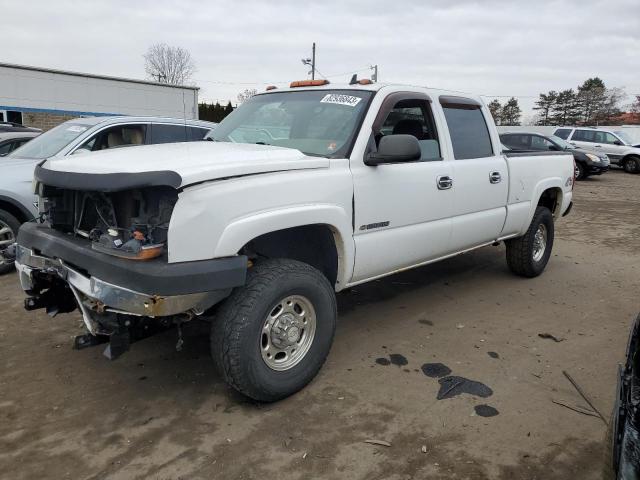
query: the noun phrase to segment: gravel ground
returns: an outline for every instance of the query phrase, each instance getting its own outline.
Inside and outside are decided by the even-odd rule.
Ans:
[[[436,264],[365,285],[339,295],[339,325],[332,353],[318,377],[300,393],[276,404],[253,404],[227,388],[213,370],[208,352],[207,327],[203,322],[187,326],[184,350],[175,352],[176,332],[167,332],[134,345],[132,351],[113,363],[102,357],[102,347],[72,351],[71,338],[82,331],[78,313],[49,318],[43,312],[25,312],[15,274],[0,277],[0,477],[9,479],[80,478],[113,479],[145,478],[166,479],[362,478],[373,479],[448,478],[534,479],[599,478],[605,424],[598,418],[581,414],[552,402],[582,407],[585,403],[561,372],[566,369],[607,417],[613,402],[616,364],[623,358],[628,329],[640,307],[640,177],[615,171],[576,184],[574,210],[557,227],[553,255],[545,273],[536,279],[515,278],[507,271],[503,246],[486,248]],[[383,440],[391,446],[371,444],[365,440]],[[538,336],[548,332],[561,342]],[[449,373],[454,379],[439,379],[435,376]]]

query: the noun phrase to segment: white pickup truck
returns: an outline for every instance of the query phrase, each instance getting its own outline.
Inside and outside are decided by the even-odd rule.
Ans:
[[[574,168],[571,154],[503,154],[491,114],[478,96],[413,86],[383,85],[365,81],[337,87],[325,81],[305,81],[254,96],[223,121],[206,142],[149,146],[47,160],[35,173],[42,223],[27,223],[20,228],[15,257],[27,309],[44,308],[51,314],[80,309],[89,333],[76,339],[77,348],[109,340],[106,355],[114,358],[129,348],[129,343],[162,325],[180,324],[198,316],[211,320],[211,353],[222,375],[234,388],[254,399],[273,402],[302,388],[317,374],[330,350],[336,325],[336,291],[504,240],[508,264],[513,273],[531,278],[542,273],[551,255],[555,224],[571,208]]]

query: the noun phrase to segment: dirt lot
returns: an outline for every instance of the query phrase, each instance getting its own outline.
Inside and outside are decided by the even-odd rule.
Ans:
[[[184,350],[176,353],[174,331],[137,343],[129,354],[112,363],[102,357],[102,347],[77,352],[70,349],[72,337],[82,331],[77,313],[51,319],[44,314],[22,311],[22,296],[15,275],[0,277],[0,477],[13,479],[56,478],[127,479],[131,478],[184,479],[345,478],[353,479],[458,478],[540,479],[599,478],[604,422],[554,404],[551,399],[574,405],[585,404],[561,372],[567,370],[607,415],[612,407],[616,364],[623,356],[628,329],[640,306],[640,177],[616,171],[577,184],[573,213],[558,226],[554,254],[543,276],[530,280],[516,278],[507,271],[503,246],[486,248],[438,264],[382,280],[339,295],[339,327],[331,355],[316,380],[299,394],[273,405],[252,404],[226,387],[212,369],[204,323],[189,326]],[[422,373],[424,364],[443,363],[454,375],[481,382],[483,398],[465,393],[438,401],[439,381]],[[486,418],[475,413],[474,406],[492,406],[499,414]],[[368,438],[390,442],[390,448],[364,443]],[[455,383],[442,385],[442,393],[458,393]],[[538,333],[549,333],[564,341],[539,338]]]

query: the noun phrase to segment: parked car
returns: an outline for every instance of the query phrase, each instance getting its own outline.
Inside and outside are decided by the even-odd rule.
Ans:
[[[547,136],[534,132],[507,132],[500,134],[500,138],[503,144],[513,151],[565,151],[573,153],[575,164],[575,176],[576,180],[581,180],[590,175],[600,175],[609,170],[610,161],[605,153],[592,151],[572,145],[560,138],[553,135]]]
[[[40,134],[40,132],[26,132],[22,131],[18,132],[14,132],[0,131],[0,157],[6,156],[32,139]]]
[[[152,117],[117,117],[109,116],[81,118],[70,120],[50,130],[12,152],[0,162],[0,231],[6,232],[0,236],[0,273],[5,273],[12,270],[12,262],[1,253],[2,246],[14,242],[18,227],[21,223],[31,220],[37,216],[38,206],[32,184],[34,167],[46,159],[56,159],[73,156],[75,161],[85,162],[78,155],[115,148],[175,142],[186,142],[202,140],[217,124],[203,121]]]
[[[640,365],[639,361],[640,347],[640,315],[638,315],[631,329],[627,345],[625,363],[618,366],[616,394],[613,410],[608,426],[605,449],[606,448],[603,479],[640,479],[640,404],[638,400],[638,394],[640,390]]]
[[[626,172],[631,173],[640,173],[640,148],[633,146],[633,142],[624,131],[614,131],[590,127],[561,127],[554,130],[554,135],[566,140],[573,145],[583,148],[600,151],[607,155],[612,163],[623,167]]]
[[[42,130],[34,127],[28,127],[18,123],[10,122],[0,121],[0,133],[31,132],[38,133],[42,133]]]
[[[19,231],[16,262],[28,309],[45,308],[52,314],[80,308],[89,334],[75,339],[78,348],[108,339],[107,355],[113,359],[124,352],[143,329],[181,323],[202,315],[212,317],[211,350],[215,363],[228,383],[247,396],[260,401],[276,401],[302,388],[318,373],[330,349],[336,326],[336,291],[504,240],[507,263],[513,273],[526,277],[540,276],[551,256],[555,225],[572,208],[573,156],[564,152],[503,153],[491,114],[479,96],[412,86],[361,84],[334,87],[325,80],[294,82],[289,89],[271,90],[248,99],[213,131],[210,142],[154,146],[98,152],[88,161],[71,157],[51,159],[36,167],[35,176],[44,223],[25,223]]]

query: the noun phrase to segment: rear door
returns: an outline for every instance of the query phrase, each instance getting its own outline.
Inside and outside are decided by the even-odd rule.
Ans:
[[[454,158],[453,165],[453,186],[455,193],[452,222],[452,246],[458,251],[490,242],[499,237],[505,223],[509,181],[506,159],[494,148],[487,120],[489,114],[488,110],[475,100],[463,97],[441,96],[440,101],[446,120]]]
[[[596,142],[593,146],[596,150],[607,154],[613,162],[617,163],[622,158],[624,151],[628,149],[620,139],[612,133],[609,132],[595,131],[595,138]]]

